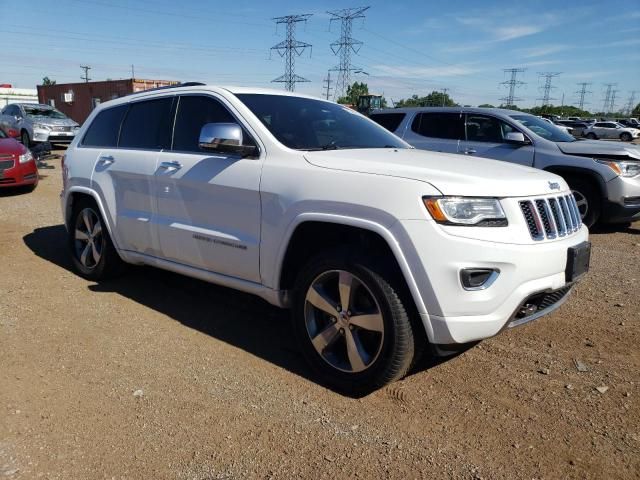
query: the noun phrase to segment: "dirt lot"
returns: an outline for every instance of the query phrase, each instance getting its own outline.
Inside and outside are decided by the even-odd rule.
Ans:
[[[134,268],[120,280],[96,284],[83,280],[71,272],[59,210],[60,172],[58,161],[55,169],[42,171],[43,179],[34,194],[0,193],[0,478],[21,479],[167,478],[184,479],[269,478],[638,478],[640,470],[640,314],[640,223],[624,230],[593,233],[592,272],[563,307],[550,316],[493,338],[446,362],[427,366],[403,381],[361,399],[347,398],[316,384],[292,341],[287,315],[249,296],[149,268]]]

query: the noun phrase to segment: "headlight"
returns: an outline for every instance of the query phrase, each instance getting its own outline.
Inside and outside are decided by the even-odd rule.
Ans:
[[[34,123],[33,126],[34,129],[47,130],[51,130],[51,128],[50,126],[39,123]]]
[[[498,199],[492,198],[443,197],[424,197],[423,201],[427,209],[436,222],[443,224],[467,226],[482,226],[491,227],[508,225],[508,221],[504,212]]]
[[[28,152],[19,156],[19,163],[21,164],[28,163],[28,162],[33,160],[34,157],[30,151],[28,151]]]
[[[634,177],[640,175],[640,161],[616,161],[597,159],[597,162],[608,166],[617,174],[623,177],[628,177],[626,178]]]

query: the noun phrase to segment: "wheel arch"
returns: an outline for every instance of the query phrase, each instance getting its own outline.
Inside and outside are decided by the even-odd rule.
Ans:
[[[83,198],[89,198],[93,200],[98,207],[100,214],[115,248],[118,249],[117,241],[114,235],[110,219],[98,194],[90,188],[78,186],[74,186],[67,192],[64,208],[64,219],[67,230],[70,228],[70,221],[73,210],[73,205]]]
[[[398,241],[387,227],[378,223],[358,218],[337,216],[330,214],[302,214],[293,221],[289,227],[280,248],[273,277],[274,283],[283,293],[291,290],[297,271],[296,267],[314,255],[325,249],[342,245],[347,241],[360,237],[363,239],[355,244],[360,247],[368,247],[370,251],[380,248],[386,254],[391,254],[390,259],[400,275],[404,283],[416,309],[419,314],[426,314],[427,310],[412,271]],[[287,292],[284,297],[291,297]],[[427,325],[424,325],[429,335]]]

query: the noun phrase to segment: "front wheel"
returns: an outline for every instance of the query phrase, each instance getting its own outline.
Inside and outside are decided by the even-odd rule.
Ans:
[[[417,347],[409,316],[397,290],[388,279],[384,278],[366,261],[355,260],[347,254],[338,252],[332,253],[328,252],[313,259],[303,269],[296,280],[293,314],[294,332],[305,357],[324,382],[339,390],[354,394],[366,393],[392,382],[404,376],[410,368]]]
[[[630,142],[632,141],[632,137],[630,133],[626,132],[623,132],[620,136],[620,140],[626,142]]]
[[[21,134],[21,141],[23,145],[27,148],[29,148],[31,144],[29,133],[25,130],[23,130]]]
[[[598,193],[597,187],[590,182],[580,179],[568,179],[567,181],[573,193],[583,223],[590,228],[598,222],[601,212],[601,199]]]
[[[597,139],[596,133],[590,132],[586,134],[586,138],[593,140]]]

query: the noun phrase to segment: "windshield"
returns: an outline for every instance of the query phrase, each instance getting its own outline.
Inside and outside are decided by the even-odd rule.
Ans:
[[[261,121],[280,142],[290,148],[300,150],[323,150],[365,148],[411,148],[409,145],[382,127],[351,109],[340,105],[318,100],[292,96],[259,94],[238,94],[237,96]]]
[[[577,140],[571,135],[553,124],[549,123],[543,119],[532,115],[511,115],[511,117],[536,134],[545,139],[555,142],[572,142]]]
[[[55,109],[51,108],[46,108],[34,106],[23,106],[24,109],[27,116],[32,117],[42,117],[56,119],[66,119],[67,117],[61,112]]]

